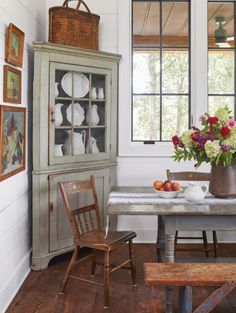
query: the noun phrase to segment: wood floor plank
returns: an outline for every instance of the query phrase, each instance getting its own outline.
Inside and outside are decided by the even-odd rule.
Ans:
[[[143,262],[156,262],[155,244],[136,244],[134,248],[137,272],[137,287],[132,287],[130,272],[126,270],[120,270],[112,274],[111,278],[110,295],[110,308],[104,312],[103,307],[103,288],[79,282],[71,279],[66,289],[64,295],[59,295],[60,286],[71,255],[67,254],[56,258],[52,261],[48,269],[40,272],[31,272],[22,286],[6,312],[7,313],[105,313],[165,313],[165,288],[161,287],[147,287],[144,285],[143,272]],[[212,313],[236,313],[236,291],[233,291],[221,304],[212,311]],[[195,307],[207,297],[213,289],[211,288],[193,288],[193,307]],[[236,257],[236,245],[225,244],[219,246],[219,255]],[[115,252],[112,258],[112,263],[120,262],[127,256],[127,247],[122,247],[119,251]],[[75,274],[90,275],[90,265],[89,262],[76,269]],[[198,253],[179,252],[178,256],[184,257],[191,256],[201,257],[204,254]],[[102,283],[103,275],[101,266],[97,266],[96,273],[96,279]],[[177,288],[174,292],[174,309],[177,310]],[[81,252],[86,254],[85,249]]]

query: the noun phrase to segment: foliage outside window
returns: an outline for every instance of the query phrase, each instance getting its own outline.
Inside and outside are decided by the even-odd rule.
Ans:
[[[136,0],[132,2],[133,4],[133,62],[132,127],[132,141],[169,141],[175,133],[179,134],[189,128],[190,114],[190,61],[189,52],[190,46],[189,33],[189,18],[190,6],[189,1],[144,1]]]
[[[218,108],[227,106],[235,116],[235,52],[234,45],[235,25],[234,20],[236,4],[234,1],[222,1],[218,2],[212,1],[208,1],[208,110],[210,114],[214,115],[214,114]]]

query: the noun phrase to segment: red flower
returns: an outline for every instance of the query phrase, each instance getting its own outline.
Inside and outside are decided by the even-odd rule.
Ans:
[[[223,126],[220,130],[221,135],[224,137],[225,137],[229,136],[231,132],[230,127],[229,129],[226,125],[224,128]]]
[[[172,137],[172,141],[174,145],[178,145],[180,141],[178,136],[176,135]]]
[[[218,122],[218,118],[216,117],[210,117],[207,119],[207,123],[211,124],[212,125],[217,123]]]
[[[199,132],[196,131],[191,134],[191,139],[194,141],[199,141],[199,140],[201,137]]]

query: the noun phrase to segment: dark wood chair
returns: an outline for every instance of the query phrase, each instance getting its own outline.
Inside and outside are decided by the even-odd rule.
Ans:
[[[110,274],[121,268],[131,269],[132,284],[136,286],[136,275],[132,244],[132,239],[136,237],[135,232],[127,231],[108,231],[106,235],[106,231],[102,228],[100,216],[94,178],[92,175],[89,180],[81,181],[61,182],[59,184],[65,207],[72,231],[75,248],[62,283],[61,292],[63,294],[67,285],[69,278],[80,280],[80,281],[90,283],[104,287],[104,308],[109,308],[109,286]],[[91,266],[91,276],[95,276],[96,264],[98,264],[96,256],[98,255],[99,251],[103,253],[104,261],[104,283],[102,284],[92,280],[76,276],[71,274],[75,264],[90,258],[92,259]],[[115,266],[111,266],[110,261],[110,252],[128,242],[129,254],[129,258],[120,264]],[[78,261],[77,258],[80,247],[85,247],[92,248],[92,253]],[[84,206],[85,200],[91,199],[91,204]],[[130,266],[126,267],[127,263]]]
[[[213,231],[213,248],[209,247],[207,237],[206,231],[204,229],[202,232],[202,237],[190,237],[192,236],[186,237],[180,236],[178,235],[178,231],[176,231],[175,240],[175,251],[186,251],[187,249],[185,248],[181,248],[177,246],[178,239],[185,239],[192,240],[199,239],[203,240],[203,244],[204,246],[200,251],[204,251],[206,255],[206,257],[209,257],[209,252],[213,251],[214,255],[214,257],[217,257],[217,236],[216,231]],[[167,171],[167,179],[171,181],[209,181],[210,177],[210,173],[198,172],[171,172],[168,168]],[[198,251],[200,250],[192,249],[191,250],[192,251]],[[190,250],[189,248],[188,251],[190,251]]]

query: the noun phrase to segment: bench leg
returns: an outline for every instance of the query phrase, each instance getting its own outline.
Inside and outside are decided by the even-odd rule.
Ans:
[[[234,281],[229,281],[215,291],[192,313],[206,313],[210,312],[227,296],[236,286],[236,282]]]
[[[192,287],[188,286],[182,286],[184,287],[179,287],[179,300],[178,313],[192,313]]]

